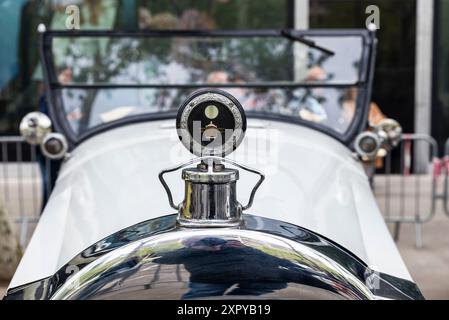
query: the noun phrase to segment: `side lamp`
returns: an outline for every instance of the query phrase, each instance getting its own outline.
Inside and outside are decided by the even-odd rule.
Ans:
[[[69,147],[66,137],[59,133],[52,133],[52,123],[50,118],[42,112],[31,112],[24,117],[21,122],[19,127],[21,136],[23,137],[26,142],[32,145],[39,145],[44,156],[53,160],[57,160],[65,158],[68,153]]]

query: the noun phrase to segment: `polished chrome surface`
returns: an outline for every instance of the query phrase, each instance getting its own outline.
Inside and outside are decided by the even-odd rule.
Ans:
[[[125,246],[100,258],[71,277],[51,298],[56,300],[75,299],[118,299],[135,298],[150,299],[209,298],[217,296],[260,296],[276,292],[282,297],[281,290],[292,290],[288,283],[314,287],[324,290],[344,299],[374,299],[373,295],[359,278],[325,255],[316,250],[312,250],[297,242],[277,236],[250,230],[230,229],[219,229],[181,230],[151,237]]]
[[[197,182],[206,179],[210,179],[216,175],[211,173],[208,178],[202,176],[196,172],[192,176],[191,172],[199,170],[195,169],[185,169],[183,173],[183,177],[185,181],[185,199],[179,211],[179,222],[181,226],[200,227],[214,227],[234,225],[238,225],[241,221],[241,217],[242,209],[236,198],[236,180],[238,177],[238,170],[225,169],[219,176],[219,180],[228,182]]]
[[[176,227],[176,214],[141,223],[116,233],[92,246],[81,253],[52,277],[8,292],[6,300],[23,299],[188,299],[203,298],[246,299],[250,298],[269,299],[423,299],[422,295],[414,283],[370,270],[366,265],[344,249],[312,232],[297,226],[282,222],[245,214],[243,224],[238,228],[212,229],[188,229]]]
[[[50,133],[52,129],[52,122],[48,116],[40,112],[31,112],[26,115],[22,120],[20,124],[20,133],[23,138],[30,144],[35,145],[40,145],[44,139],[46,135]]]
[[[377,134],[372,132],[363,132],[358,135],[354,143],[354,146],[355,150],[360,158],[364,161],[373,161],[376,157],[379,150],[381,146],[381,140]],[[363,146],[364,140],[366,140],[367,139],[371,139],[372,141],[372,145],[368,150],[367,148]]]
[[[214,169],[212,164],[211,166],[205,164],[201,164],[194,168],[187,168],[182,171],[182,179],[193,183],[212,184],[222,184],[236,182],[239,178],[239,174],[238,170],[224,168],[223,166],[220,166],[219,169]]]
[[[50,159],[55,160],[63,159],[67,155],[69,147],[67,140],[65,136],[59,133],[50,133],[46,135],[41,144],[41,150],[44,155],[45,156]]]
[[[219,227],[237,225],[241,222],[241,217],[242,211],[250,208],[252,204],[257,190],[264,180],[264,175],[256,170],[246,167],[228,159],[217,157],[202,157],[163,171],[159,174],[159,178],[167,193],[169,201],[171,207],[179,211],[179,223],[184,226],[199,227]],[[236,182],[239,178],[239,174],[238,170],[225,168],[223,163],[227,163],[252,173],[258,174],[260,178],[252,190],[248,204],[244,207],[239,203],[236,197]],[[185,182],[185,199],[180,205],[174,205],[172,194],[164,178],[165,174],[176,171],[199,161],[197,168],[188,168],[183,170],[182,176]]]

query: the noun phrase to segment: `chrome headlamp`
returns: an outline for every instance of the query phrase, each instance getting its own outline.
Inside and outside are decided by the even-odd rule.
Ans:
[[[41,145],[41,150],[44,155],[49,159],[56,160],[63,159],[68,152],[69,146],[67,140],[63,134],[57,133],[51,133],[46,135]]]
[[[19,127],[21,136],[25,139],[26,142],[32,145],[40,145],[44,139],[47,134],[51,133],[52,129],[52,123],[49,117],[43,113],[39,112],[31,112],[24,117],[21,122]]]
[[[402,128],[398,122],[392,119],[383,119],[378,125],[373,127],[371,131],[360,133],[357,137],[354,144],[354,148],[356,152],[362,160],[367,162],[374,161],[376,157],[384,157],[400,143],[402,135]]]
[[[20,124],[20,133],[26,142],[32,145],[39,145],[43,155],[50,159],[55,160],[62,159],[67,155],[69,148],[68,142],[65,136],[59,133],[52,133],[52,123],[50,118],[42,112],[31,112],[23,118]]]
[[[363,132],[357,136],[356,140],[354,144],[354,147],[357,153],[363,161],[373,161],[376,157],[379,150],[381,146],[381,141],[378,135],[372,132]]]

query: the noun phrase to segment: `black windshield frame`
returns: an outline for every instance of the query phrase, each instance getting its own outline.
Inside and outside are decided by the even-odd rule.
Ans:
[[[61,88],[80,89],[87,88],[91,89],[156,88],[173,88],[190,89],[211,87],[228,88],[236,88],[240,87],[251,88],[303,88],[307,87],[322,88],[346,88],[352,86],[360,89],[364,92],[363,99],[357,99],[356,111],[351,125],[344,134],[340,134],[330,128],[294,117],[266,112],[247,112],[248,118],[255,118],[286,122],[305,126],[322,132],[334,138],[349,147],[357,135],[367,127],[375,64],[377,41],[375,33],[364,29],[319,29],[317,30],[289,30],[290,33],[300,37],[305,36],[322,36],[331,37],[360,36],[363,40],[363,44],[359,80],[353,83],[311,83],[275,82],[232,84],[209,84],[205,85],[189,84],[63,84],[58,82],[53,58],[52,47],[53,39],[60,37],[109,37],[113,38],[128,37],[239,37],[282,37],[286,30],[213,30],[207,31],[165,30],[143,31],[115,31],[107,30],[85,31],[81,30],[67,31],[46,31],[41,34],[40,50],[49,107],[49,112],[56,130],[66,135],[71,147],[76,146],[87,139],[98,134],[118,127],[135,123],[176,118],[176,111],[161,112],[135,115],[93,127],[77,136],[65,119],[65,115],[62,106]]]

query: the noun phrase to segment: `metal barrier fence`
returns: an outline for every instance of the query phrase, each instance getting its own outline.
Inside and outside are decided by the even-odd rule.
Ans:
[[[0,205],[7,211],[8,215],[16,225],[16,230],[19,235],[20,245],[25,248],[31,235],[30,228],[37,224],[42,209],[44,196],[44,188],[44,181],[48,182],[46,189],[50,191],[49,178],[42,176],[41,166],[45,166],[48,170],[51,166],[51,162],[40,156],[38,147],[27,144],[22,137],[8,137],[0,137]],[[46,170],[47,173],[51,171]]]
[[[416,247],[419,248],[423,247],[422,225],[432,220],[435,216],[438,200],[443,199],[447,199],[447,171],[444,172],[442,162],[438,157],[438,145],[434,138],[427,135],[419,134],[404,134],[398,148],[387,156],[384,163],[385,167],[385,174],[376,176],[374,180],[374,191],[379,205],[385,217],[385,222],[394,224],[394,229],[393,233],[395,240],[399,240],[401,225],[404,223],[411,223],[415,225],[415,237]],[[414,172],[413,167],[415,165],[413,156],[417,150],[421,151],[428,149],[432,162],[426,173]],[[395,153],[399,152],[399,173],[394,174],[392,168],[392,160]],[[446,187],[442,189],[442,176],[445,176],[445,181]]]

